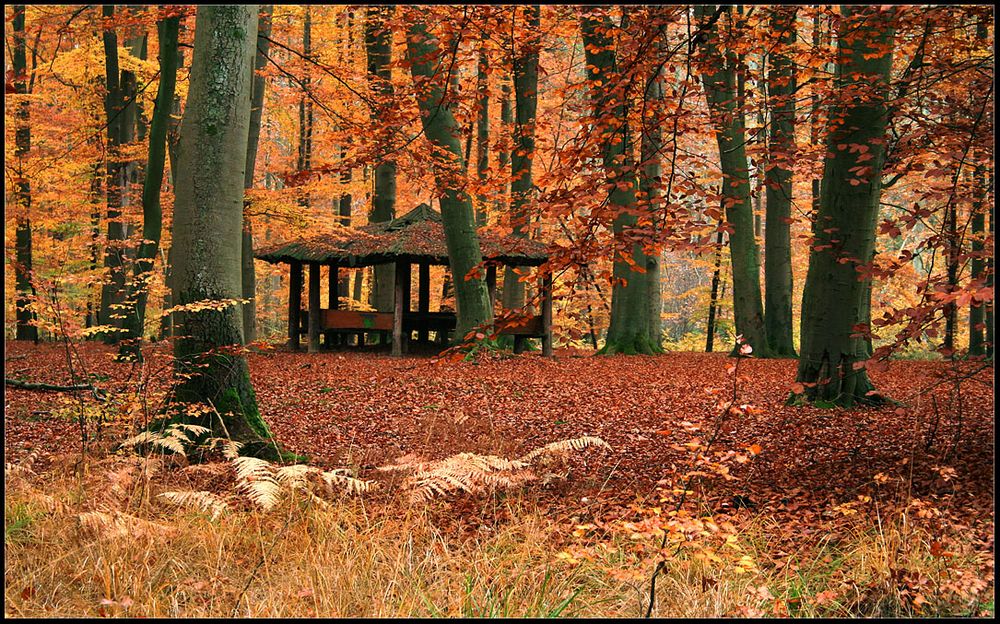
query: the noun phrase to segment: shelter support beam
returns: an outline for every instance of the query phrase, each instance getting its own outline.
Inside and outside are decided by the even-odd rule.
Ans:
[[[293,262],[290,264],[289,281],[288,318],[288,345],[290,349],[297,350],[300,348],[299,339],[300,312],[302,301],[302,287],[303,267],[301,262]]]

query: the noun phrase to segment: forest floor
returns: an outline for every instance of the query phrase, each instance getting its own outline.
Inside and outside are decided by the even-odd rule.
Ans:
[[[671,353],[655,357],[592,357],[584,351],[559,350],[553,360],[533,354],[468,362],[341,351],[306,354],[264,348],[247,356],[262,414],[282,446],[324,469],[348,468],[360,478],[395,484],[376,468],[398,461],[435,460],[462,452],[515,458],[548,443],[583,436],[600,436],[611,448],[591,447],[570,456],[559,479],[520,486],[515,503],[499,504],[496,494],[458,495],[427,502],[425,523],[444,534],[475,539],[523,523],[524,505],[547,526],[544,539],[553,546],[545,566],[593,560],[594,547],[625,525],[633,543],[662,533],[632,529],[674,504],[670,492],[685,484],[697,513],[752,530],[769,569],[781,569],[805,547],[863,535],[889,521],[920,537],[924,567],[892,560],[883,562],[897,605],[876,607],[855,578],[852,607],[831,588],[803,612],[795,590],[749,584],[754,601],[728,599],[694,614],[976,614],[993,610],[994,454],[993,369],[974,362],[893,361],[887,371],[872,373],[875,386],[902,405],[848,410],[785,405],[795,374],[795,360],[734,359],[721,354]],[[6,387],[4,460],[15,464],[33,452],[38,476],[80,449],[79,413],[98,404],[86,393],[52,393]],[[112,348],[90,343],[77,346],[76,375],[85,374],[117,400],[122,413],[141,414],[144,398],[153,408],[169,377],[169,357],[162,347],[152,349],[144,367],[114,362]],[[63,346],[6,343],[5,377],[51,384],[73,384]],[[709,441],[715,471],[683,482],[696,443]],[[631,596],[609,611],[583,609],[579,615],[627,615],[643,601],[641,573],[633,573]],[[454,609],[423,606],[410,611],[360,610],[355,614],[483,613],[466,609],[468,600]],[[398,508],[401,499],[387,486],[370,499],[381,510]],[[352,610],[314,605],[311,610],[246,611],[255,614],[328,614]],[[125,418],[100,425],[107,440],[121,440],[129,423]],[[27,608],[36,590],[14,596],[19,613],[43,613]],[[702,576],[701,591],[711,593],[716,581]],[[649,547],[634,560],[649,562]],[[106,595],[103,609],[120,604]],[[99,425],[93,420],[86,424],[91,435]]]

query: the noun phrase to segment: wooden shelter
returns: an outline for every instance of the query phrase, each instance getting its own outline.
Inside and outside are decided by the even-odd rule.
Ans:
[[[392,332],[392,355],[401,355],[414,331],[418,333],[418,340],[427,341],[430,331],[436,332],[439,342],[445,343],[449,332],[455,329],[457,317],[453,311],[429,311],[430,265],[449,265],[442,216],[425,203],[406,214],[393,220],[355,228],[343,228],[320,235],[300,238],[259,249],[255,254],[257,259],[290,265],[288,331],[289,346],[299,348],[300,334],[308,334],[308,352],[318,352],[322,333],[330,345],[335,334],[357,334],[361,345],[366,333],[379,332],[384,336]],[[339,269],[378,265],[394,262],[394,308],[392,313],[341,310],[337,288]],[[486,269],[486,279],[491,301],[495,300],[497,266],[539,266],[547,260],[546,246],[528,239],[481,232],[479,238]],[[542,284],[543,300],[541,314],[529,318],[527,323],[501,330],[501,333],[515,336],[515,352],[522,349],[524,338],[542,337],[544,355],[552,355],[551,322],[552,314],[551,281],[548,277]],[[322,308],[320,300],[321,268],[328,266],[329,294],[328,308]],[[418,302],[416,311],[410,310],[412,264],[418,265]],[[307,309],[302,310],[303,265],[309,265]]]

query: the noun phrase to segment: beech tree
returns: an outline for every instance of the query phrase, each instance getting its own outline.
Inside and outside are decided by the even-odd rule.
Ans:
[[[838,31],[836,86],[839,94],[831,104],[822,181],[802,305],[800,354],[796,390],[809,398],[843,406],[880,402],[864,366],[869,354],[862,332],[865,293],[864,276],[871,259],[881,192],[881,176],[885,155],[887,114],[886,94],[892,62],[894,31],[894,10],[868,7],[844,7]]]
[[[385,109],[385,100],[393,96],[393,88],[391,81],[391,33],[385,21],[393,13],[394,7],[390,5],[382,7],[371,6],[367,8],[365,26],[365,45],[367,64],[367,76],[373,93],[379,96],[378,108]],[[369,216],[369,222],[383,222],[395,218],[396,186],[396,161],[386,153],[392,148],[391,143],[385,141],[376,157],[372,206]],[[394,263],[374,266],[373,275],[373,304],[378,311],[387,312],[392,310]],[[374,111],[372,116],[377,119],[378,111]]]
[[[413,15],[407,34],[407,58],[415,86],[423,131],[434,150],[434,172],[440,198],[440,205],[456,299],[457,314],[456,337],[461,340],[476,327],[492,324],[493,315],[485,282],[482,277],[473,275],[473,270],[483,262],[471,199],[460,183],[466,168],[460,140],[460,130],[447,100],[455,94],[449,94],[448,64],[442,62],[443,57],[436,38],[431,37],[426,24],[421,16]]]
[[[534,186],[532,171],[535,146],[535,123],[538,99],[539,31],[540,9],[538,5],[532,5],[524,8],[525,19],[532,36],[528,41],[514,41],[515,51],[512,61],[515,104],[515,124],[513,130],[513,153],[508,156],[511,168],[511,197],[510,210],[512,234],[519,237],[528,237],[526,206],[530,201]],[[525,285],[511,267],[505,267],[502,301],[506,309],[523,307],[525,302]],[[505,91],[501,109],[501,121],[510,122],[509,96]],[[505,155],[501,153],[501,164],[504,164]]]
[[[213,412],[193,420],[212,429],[213,434],[244,442],[247,454],[277,456],[268,427],[259,414],[246,359],[232,348],[242,342],[242,316],[234,301],[242,297],[241,256],[244,174],[250,119],[252,70],[258,26],[258,8],[251,5],[199,6],[188,94],[178,150],[177,179],[186,183],[177,185],[173,229],[174,261],[174,301],[179,307],[174,351],[179,377],[174,402],[209,404]]]
[[[34,291],[31,280],[32,268],[32,233],[30,217],[31,203],[31,186],[25,171],[25,165],[31,145],[30,106],[27,97],[28,89],[25,32],[25,5],[15,5],[13,21],[14,46],[13,55],[14,91],[19,97],[17,114],[18,124],[16,132],[15,152],[18,176],[14,186],[17,210],[14,271],[17,295],[16,304],[16,339],[38,341],[38,330],[34,322],[36,317],[30,306]]]
[[[166,157],[166,136],[175,90],[178,59],[177,53],[180,16],[174,15],[158,20],[158,26],[160,80],[149,130],[149,145],[142,191],[143,220],[142,235],[143,240],[137,253],[133,283],[127,304],[130,308],[124,314],[123,324],[127,331],[125,338],[120,344],[119,355],[141,356],[139,346],[143,332],[149,284],[153,274],[153,266],[159,247],[162,229],[162,211],[160,203],[160,193],[163,180]]]
[[[250,131],[247,147],[244,186],[246,190],[254,187],[254,175],[259,144],[266,80],[261,72],[266,67],[269,50],[273,5],[261,6],[252,85]],[[247,300],[242,306],[244,343],[249,343],[257,340],[256,319],[256,275],[253,254],[253,222],[244,214],[241,260],[243,298]]]
[[[753,349],[754,356],[765,357],[770,353],[764,321],[764,313],[760,284],[760,266],[759,251],[754,234],[754,219],[750,196],[749,169],[746,153],[746,136],[744,116],[737,91],[738,57],[731,47],[726,45],[717,25],[723,15],[728,15],[731,21],[731,7],[696,6],[695,15],[704,34],[699,38],[702,54],[702,78],[710,114],[715,130],[722,172],[721,195],[726,218],[731,227],[729,239],[733,281],[733,302],[736,330]]]
[[[795,22],[796,8],[781,7],[773,9],[771,20],[772,28],[778,35],[778,40],[771,58],[768,89],[770,116],[770,147],[765,175],[766,196],[765,263],[765,312],[766,334],[771,353],[774,357],[794,357],[792,294],[792,270],[790,224],[792,200],[792,173],[795,145],[795,104],[796,80],[794,66],[788,54],[796,38]]]
[[[618,81],[619,71],[614,39],[611,35],[614,26],[606,10],[587,8],[580,19],[587,62],[587,74],[591,89],[594,123],[601,140],[603,166],[609,187],[609,203],[615,214],[612,227],[617,246],[614,267],[610,325],[600,354],[649,354],[661,351],[660,335],[652,335],[650,280],[653,274],[650,270],[655,260],[645,253],[641,244],[633,241],[628,235],[638,222],[636,214],[636,196],[638,181],[635,171],[635,163],[630,151],[626,87],[623,81]],[[630,253],[632,263],[617,255]]]

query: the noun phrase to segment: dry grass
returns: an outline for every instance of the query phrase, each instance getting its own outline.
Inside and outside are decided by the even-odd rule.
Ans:
[[[32,474],[10,475],[5,504],[5,615],[21,617],[110,616],[183,617],[236,616],[274,617],[533,616],[634,617],[644,612],[649,569],[626,532],[573,537],[574,526],[553,522],[526,497],[514,494],[501,500],[483,493],[471,501],[503,508],[505,520],[462,532],[442,528],[439,520],[448,500],[413,505],[404,492],[374,499],[343,494],[322,505],[298,489],[266,512],[249,505],[220,514],[177,505],[155,494],[175,486],[183,469],[155,473],[163,482],[133,476],[113,494],[108,480],[122,479],[124,458],[108,458],[70,476],[51,470],[44,481]],[[759,516],[740,525],[736,547],[757,563],[749,570],[736,570],[728,560],[712,564],[682,549],[659,579],[655,616],[706,617],[725,615],[952,615],[992,613],[992,563],[971,547],[953,546],[950,558],[934,554],[932,537],[900,517],[873,522],[859,518],[836,536],[821,536],[778,562],[776,543],[785,528]],[[988,583],[980,579],[988,566]]]

